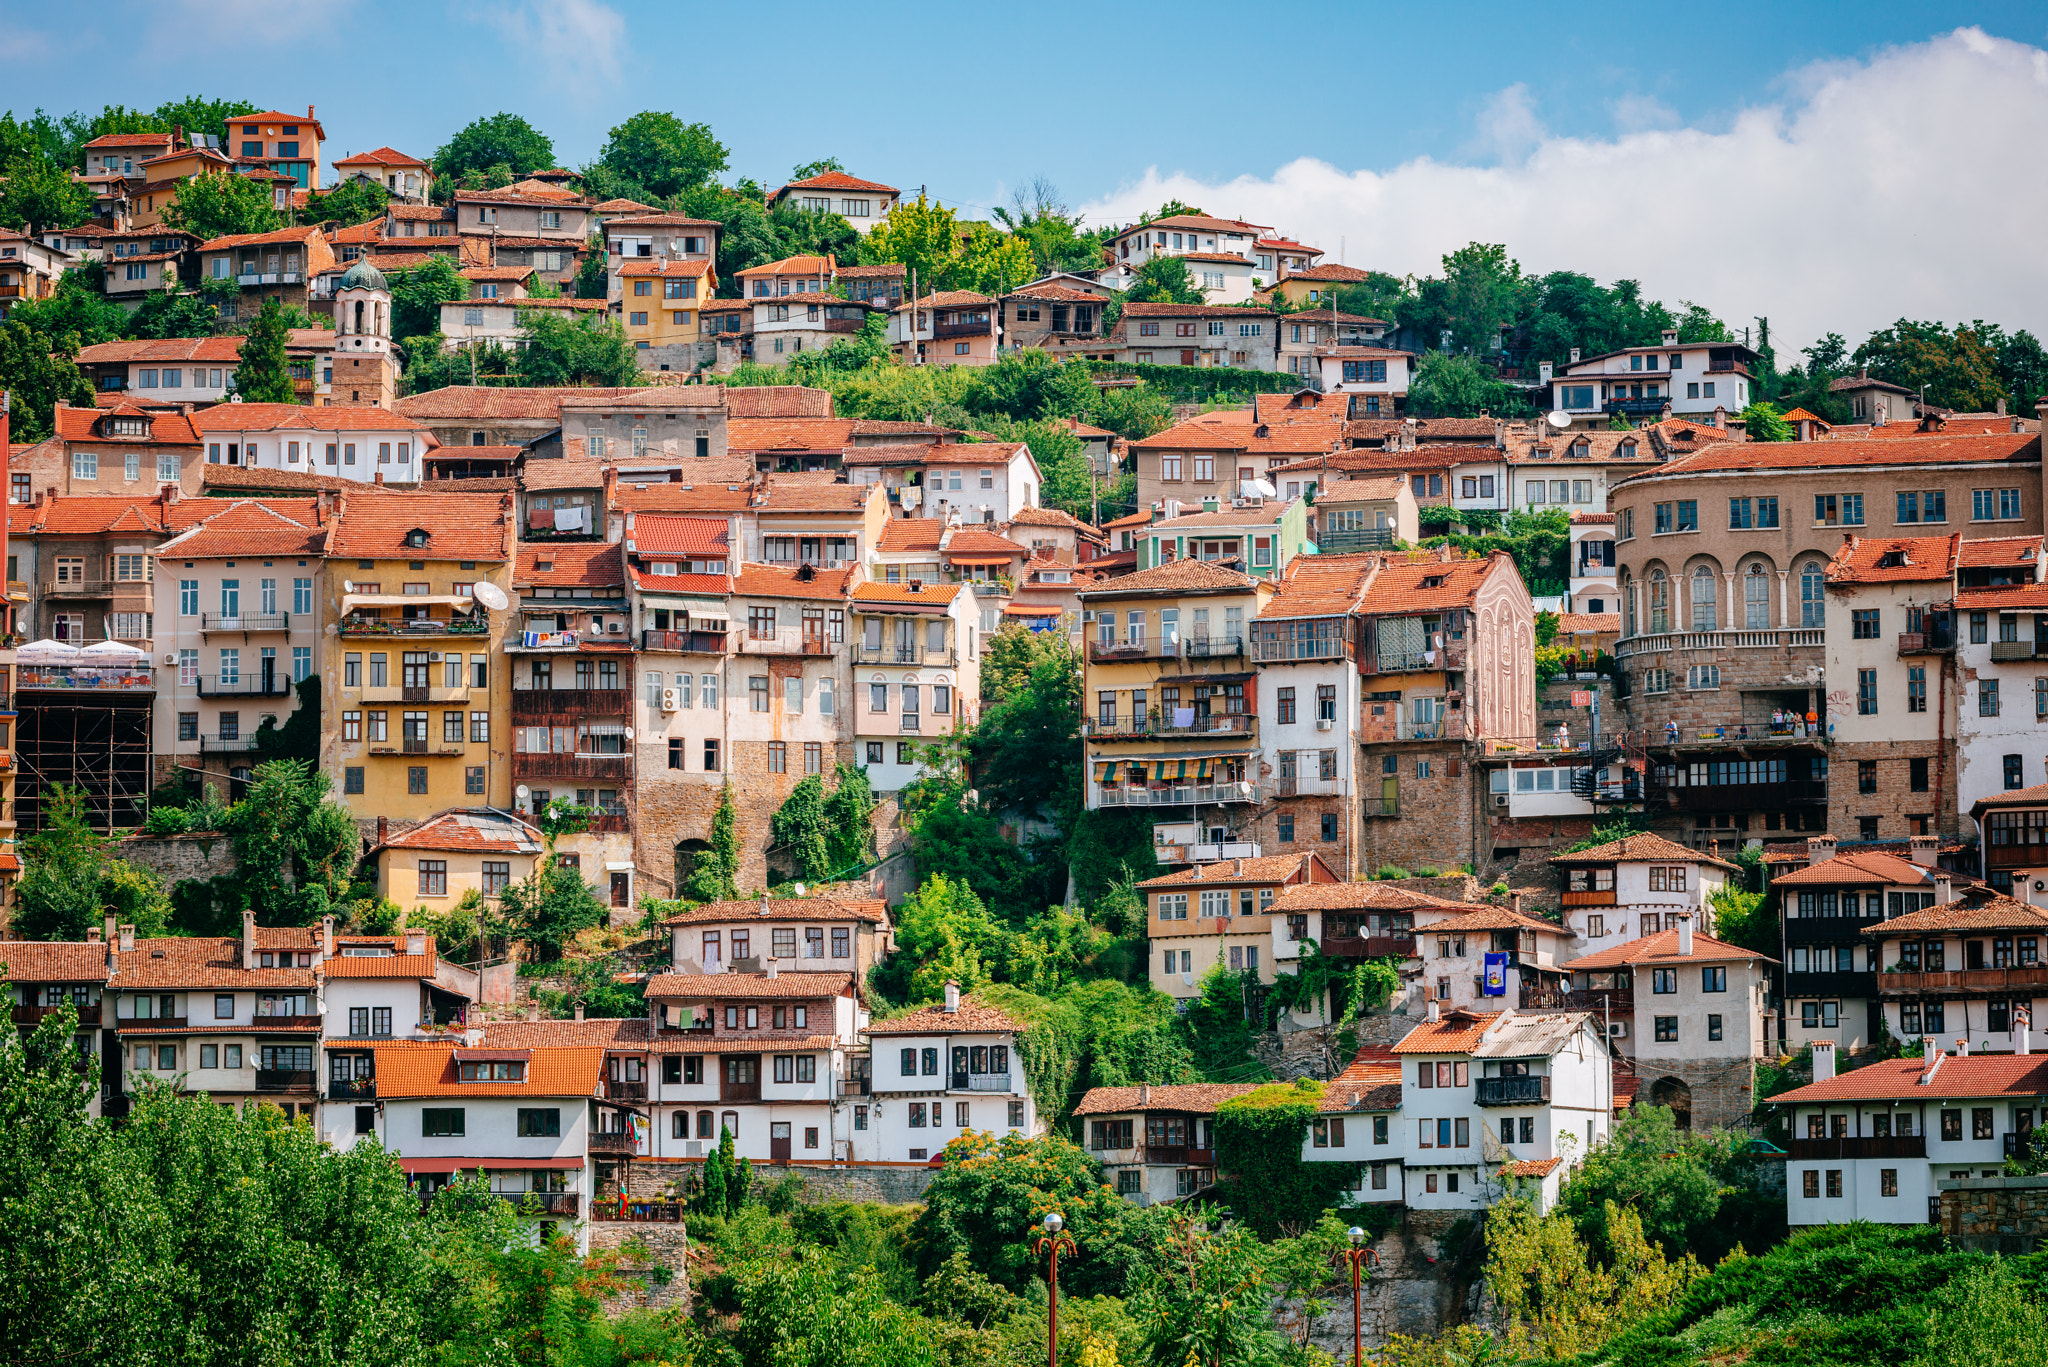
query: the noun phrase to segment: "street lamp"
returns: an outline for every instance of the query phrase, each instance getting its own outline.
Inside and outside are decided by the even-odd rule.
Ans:
[[[1078,1252],[1077,1247],[1071,1236],[1063,1232],[1065,1224],[1063,1216],[1055,1212],[1046,1215],[1041,1223],[1044,1235],[1037,1240],[1035,1247],[1036,1253],[1049,1255],[1048,1367],[1057,1367],[1058,1279],[1058,1258],[1063,1248],[1071,1256]]]
[[[1346,1233],[1351,1246],[1340,1251],[1343,1259],[1349,1266],[1354,1303],[1354,1367],[1362,1367],[1362,1304],[1361,1273],[1364,1266],[1369,1265],[1377,1269],[1380,1262],[1375,1251],[1364,1246],[1366,1234],[1362,1227],[1353,1226]]]

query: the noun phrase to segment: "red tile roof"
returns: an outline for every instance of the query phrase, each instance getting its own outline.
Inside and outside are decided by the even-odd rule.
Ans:
[[[1653,935],[1609,947],[1571,960],[1563,966],[1575,972],[1610,969],[1645,964],[1754,960],[1763,963],[1776,963],[1774,959],[1697,932],[1693,934],[1693,952],[1690,956],[1679,953],[1680,931],[1666,930]]]
[[[310,249],[315,243],[324,246],[324,239],[316,226],[296,226],[263,233],[226,235],[203,242],[197,249],[203,252],[225,250],[241,246],[277,244],[304,244]]]
[[[1964,568],[1997,567],[2003,565],[2024,565],[2034,562],[2042,542],[2042,537],[2037,535],[1966,539],[1962,542],[1960,565]]]
[[[1589,634],[1618,633],[1621,625],[1619,612],[1593,614],[1585,613],[1559,613],[1559,634]]]
[[[1306,876],[1313,854],[1286,854],[1224,860],[1190,867],[1144,881],[1137,886],[1147,888],[1173,888],[1267,883],[1278,884],[1298,874]],[[1325,866],[1325,875],[1331,871]]]
[[[1193,1114],[1213,1114],[1221,1103],[1256,1090],[1258,1084],[1226,1084],[1202,1083],[1090,1088],[1071,1113],[1076,1116],[1126,1112],[1163,1111]]]
[[[786,567],[755,563],[740,565],[734,577],[733,592],[747,596],[832,601],[845,601],[855,573],[853,565],[837,569],[815,569],[811,567]]]
[[[437,444],[425,424],[413,418],[373,405],[336,404],[313,407],[279,403],[223,403],[195,411],[189,418],[196,433],[292,430],[329,431],[390,431],[416,434],[424,443]]]
[[[553,422],[559,420],[561,400],[571,396],[615,399],[641,391],[631,388],[615,388],[456,386],[426,391],[396,400],[395,411],[423,422],[502,419]]]
[[[1191,229],[1202,231],[1260,234],[1272,231],[1271,225],[1259,225],[1243,221],[1226,219],[1200,214],[1179,214],[1156,219],[1146,223],[1132,225],[1116,235],[1120,238],[1133,232],[1154,230]]]
[[[1962,534],[1944,536],[1920,537],[1867,537],[1848,535],[1829,563],[1825,577],[1830,584],[1947,581],[1954,576]]]
[[[1917,934],[2006,929],[2048,930],[2048,913],[2013,898],[1993,893],[1981,886],[1967,889],[1959,900],[1894,917],[1865,928],[1862,933],[1882,937]]]
[[[382,146],[367,152],[357,153],[334,160],[333,165],[338,168],[357,164],[425,168],[428,163],[388,146]]]
[[[1395,559],[1386,565],[1368,593],[1364,610],[1381,614],[1423,612],[1470,606],[1487,579],[1495,573],[1514,573],[1512,561],[1501,551],[1482,559],[1408,562]]]
[[[672,556],[688,559],[720,560],[729,558],[729,524],[723,519],[702,518],[636,513],[628,538],[637,557]]]
[[[662,923],[669,926],[746,920],[767,923],[794,921],[857,921],[887,925],[886,902],[872,899],[845,899],[833,897],[810,897],[806,898],[742,899],[709,902],[668,918]]]
[[[2015,609],[2037,611],[2048,611],[2048,583],[2029,583],[1991,588],[1959,590],[1955,597],[1955,606],[1960,610]]]
[[[337,505],[330,555],[347,558],[506,561],[513,555],[512,498],[506,494],[419,493],[396,495],[367,493],[344,496]],[[425,547],[406,546],[406,535],[416,529],[429,532]]]
[[[732,999],[826,999],[846,994],[853,988],[854,976],[847,972],[811,971],[784,971],[771,976],[764,973],[659,973],[648,978],[643,994],[648,998],[677,998],[687,1000]]]
[[[1136,302],[1123,305],[1123,317],[1154,318],[1233,318],[1247,320],[1265,320],[1278,316],[1269,310],[1231,305],[1183,304],[1164,302]]]
[[[743,511],[751,505],[752,486],[748,484],[654,482],[643,484],[622,481],[613,490],[613,505],[616,509],[641,514],[656,512],[703,514]]]
[[[1736,865],[1679,844],[1664,837],[1650,833],[1639,833],[1605,844],[1570,853],[1552,856],[1550,862],[1557,864],[1573,864],[1585,862],[1649,862],[1711,865],[1731,871],[1739,871]]]
[[[1937,874],[1954,879],[1955,875],[1923,866],[1900,856],[1883,850],[1859,850],[1839,854],[1823,861],[1782,875],[1771,881],[1773,886],[1825,886],[1918,885],[1930,883]]]
[[[75,359],[78,364],[152,363],[190,361],[233,363],[238,361],[242,338],[235,336],[150,339],[105,342],[81,348]]]
[[[135,988],[313,988],[313,969],[245,968],[241,963],[242,942],[239,937],[168,937],[136,940],[133,951],[115,951],[115,969],[111,979],[123,991]]]
[[[1374,554],[1295,556],[1283,573],[1280,590],[1257,614],[1258,619],[1267,620],[1330,616],[1357,611],[1380,562]]]
[[[1369,272],[1359,269],[1332,263],[1313,266],[1298,271],[1294,271],[1283,277],[1281,283],[1291,280],[1303,280],[1344,284],[1362,282],[1369,279]]]
[[[1255,593],[1262,582],[1216,563],[1194,560],[1178,560],[1124,576],[1097,588],[1082,591],[1082,597],[1113,598],[1147,592],[1161,593],[1235,591]]]
[[[781,186],[770,199],[798,190],[832,190],[892,194],[897,193],[896,187],[857,178],[840,171],[827,171],[816,176],[801,180],[794,180]]]
[[[104,982],[108,977],[107,946],[102,943],[10,941],[0,944],[0,967],[8,980],[15,983]]]
[[[525,1079],[520,1082],[460,1082],[457,1054],[469,1052],[450,1044],[419,1042],[397,1042],[373,1045],[379,1098],[531,1097],[538,1098],[594,1096],[602,1069],[605,1050],[599,1047],[535,1047],[529,1050]]]
[[[522,545],[514,574],[514,587],[535,586],[586,588],[624,586],[625,576],[620,545],[616,543],[584,543],[565,541]]]
[[[205,520],[161,545],[157,553],[190,558],[213,558],[243,556],[316,556],[324,553],[325,529],[320,522],[316,500],[267,499],[243,499],[224,503],[220,511],[202,514]]]
[[[1940,1056],[1930,1078],[1925,1058],[1886,1059],[1767,1099],[1769,1105],[1778,1106],[1865,1100],[1962,1099],[2014,1096],[2037,1097],[2048,1093],[2048,1054]]]
[[[1438,1022],[1425,1022],[1414,1029],[1393,1047],[1393,1054],[1400,1055],[1447,1053],[1468,1053],[1479,1044],[1486,1031],[1499,1018],[1500,1012],[1479,1012],[1457,1009],[1443,1014]]]
[[[1482,909],[1475,904],[1458,902],[1424,893],[1389,882],[1367,881],[1295,884],[1282,889],[1275,898],[1272,911],[1304,912],[1312,910],[1447,911],[1460,913]]]
[[[199,439],[192,425],[191,418],[181,412],[147,408],[128,402],[118,403],[110,409],[90,408],[73,408],[59,401],[54,410],[55,435],[67,442],[91,442],[112,441],[151,445],[195,445]],[[141,417],[148,425],[147,436],[116,436],[109,431],[95,432],[93,428],[103,426],[103,420],[116,416]]]
[[[1631,481],[1661,480],[1694,474],[1727,471],[1806,469],[1848,469],[1910,465],[2006,465],[2039,464],[2041,457],[2040,435],[2023,433],[1979,436],[1918,436],[1897,440],[1839,439],[1821,443],[1760,443],[1723,440],[1630,477]]]
[[[888,1020],[871,1023],[867,1032],[870,1036],[885,1035],[979,1033],[1014,1033],[1023,1031],[1024,1025],[1015,1018],[998,1009],[981,1005],[969,995],[962,998],[957,1012],[947,1013],[941,1005],[931,1005]]]
[[[896,604],[929,607],[938,611],[950,604],[967,586],[955,583],[931,583],[916,587],[909,583],[863,582],[854,587],[852,596],[855,603]]]
[[[851,419],[819,417],[735,417],[728,420],[728,447],[735,452],[753,452],[779,450],[800,450],[841,451],[851,445],[855,422]]]

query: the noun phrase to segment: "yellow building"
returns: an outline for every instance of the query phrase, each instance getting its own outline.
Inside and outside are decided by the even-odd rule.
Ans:
[[[1140,807],[1155,814],[1157,843],[1196,845],[1249,839],[1260,799],[1257,676],[1249,651],[1247,626],[1275,591],[1273,585],[1216,562],[1183,559],[1116,579],[1080,594],[1088,645],[1083,687],[1086,805],[1090,808]]]
[[[694,349],[702,337],[699,307],[712,299],[717,282],[712,260],[707,257],[690,258],[625,258],[618,270],[621,294],[617,307],[627,335],[639,352],[642,369],[693,370],[698,362]]]
[[[390,836],[372,849],[379,895],[399,905],[441,912],[449,911],[471,890],[494,902],[509,884],[529,879],[545,845],[540,831],[522,820],[479,806],[448,811],[419,826]]]
[[[512,807],[510,695],[502,648],[513,617],[480,602],[473,588],[487,583],[509,595],[514,547],[514,508],[511,494],[351,494],[339,501],[325,571],[328,620],[337,623],[338,638],[323,653],[322,760],[342,799],[362,823],[380,823],[379,842],[453,807]]]

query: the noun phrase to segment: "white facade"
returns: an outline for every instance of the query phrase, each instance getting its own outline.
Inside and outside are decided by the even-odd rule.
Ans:
[[[1038,1135],[1040,1124],[1025,1081],[1022,1059],[1016,1056],[1014,1032],[966,1031],[922,1034],[871,1033],[873,1095],[865,1108],[854,1105],[853,1160],[890,1163],[931,1161],[953,1139],[970,1130]],[[985,1064],[982,1072],[957,1069],[964,1051],[970,1069],[978,1057]],[[1002,1071],[995,1071],[996,1051],[1001,1050]]]
[[[1575,517],[1571,535],[1571,577],[1569,583],[1570,608],[1573,612],[1591,614],[1620,613],[1615,548],[1615,528],[1611,518],[1602,522],[1580,522]]]
[[[230,771],[253,764],[256,732],[265,716],[282,723],[296,707],[295,684],[319,673],[323,637],[316,588],[323,562],[311,556],[182,556],[175,541],[159,552],[154,645],[160,657],[153,723],[159,751],[177,756],[183,768],[225,767]]]
[[[1381,397],[1385,400],[1382,416],[1393,416],[1393,398],[1406,395],[1412,381],[1415,358],[1409,353],[1374,347],[1340,346],[1317,347],[1316,356],[1322,387],[1326,392]],[[1370,413],[1370,406],[1361,402],[1359,412]],[[1287,326],[1283,317],[1275,326]]]
[[[260,425],[240,429],[233,425],[234,403],[210,409],[201,434],[207,463],[333,476],[364,482],[408,483],[423,480],[425,452],[438,444],[425,426],[387,415],[373,427],[348,426],[345,416],[353,407],[312,407],[293,417],[290,426],[278,426],[268,412]],[[269,410],[270,404],[251,407]]]
[[[2048,771],[2048,665],[2048,619],[2048,588],[2031,585],[1956,595],[1954,629],[1957,675],[1954,724],[1957,757],[1956,810],[1968,813],[1976,802],[2012,789],[2039,784]],[[1935,725],[1933,713],[1914,718],[1887,717],[1883,735],[1914,739]],[[1917,720],[1920,724],[1911,735],[1892,729]],[[1913,662],[1937,668],[1939,656],[1929,656]],[[1831,657],[1836,633],[1829,632]]]
[[[1750,403],[1750,381],[1745,370],[1736,368],[1754,359],[1748,349],[1734,343],[1679,343],[1677,331],[1667,330],[1659,347],[1632,348],[1580,361],[1575,350],[1570,361],[1556,366],[1544,361],[1539,368],[1553,411],[1564,411],[1580,422],[1604,419],[1610,411],[1654,416],[1666,404],[1677,416],[1708,417],[1718,411],[1735,414]],[[1617,404],[1631,405],[1620,409],[1609,408]]]
[[[855,588],[853,638],[849,648],[852,688],[848,701],[857,762],[867,767],[871,784],[880,792],[900,791],[924,771],[916,752],[974,719],[979,709],[979,635],[975,595],[963,584],[928,584],[915,594],[905,585],[860,585]]]

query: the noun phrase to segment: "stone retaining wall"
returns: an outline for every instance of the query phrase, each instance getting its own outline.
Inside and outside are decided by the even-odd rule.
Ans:
[[[116,842],[116,851],[123,860],[151,869],[168,885],[194,879],[203,879],[239,873],[239,862],[231,836],[216,831],[169,836],[129,835]]]
[[[881,1204],[921,1203],[937,1169],[922,1165],[901,1166],[791,1163],[782,1166],[756,1162],[752,1168],[756,1195],[793,1174],[805,1182],[799,1198],[807,1205],[835,1202],[867,1202]],[[627,1195],[642,1199],[661,1199],[693,1189],[702,1160],[638,1159],[628,1166]]]
[[[1944,1234],[1960,1249],[2019,1255],[2037,1250],[2048,1235],[2048,1175],[2024,1177],[2002,1177],[1936,1182],[1940,1205],[1940,1224]]]

